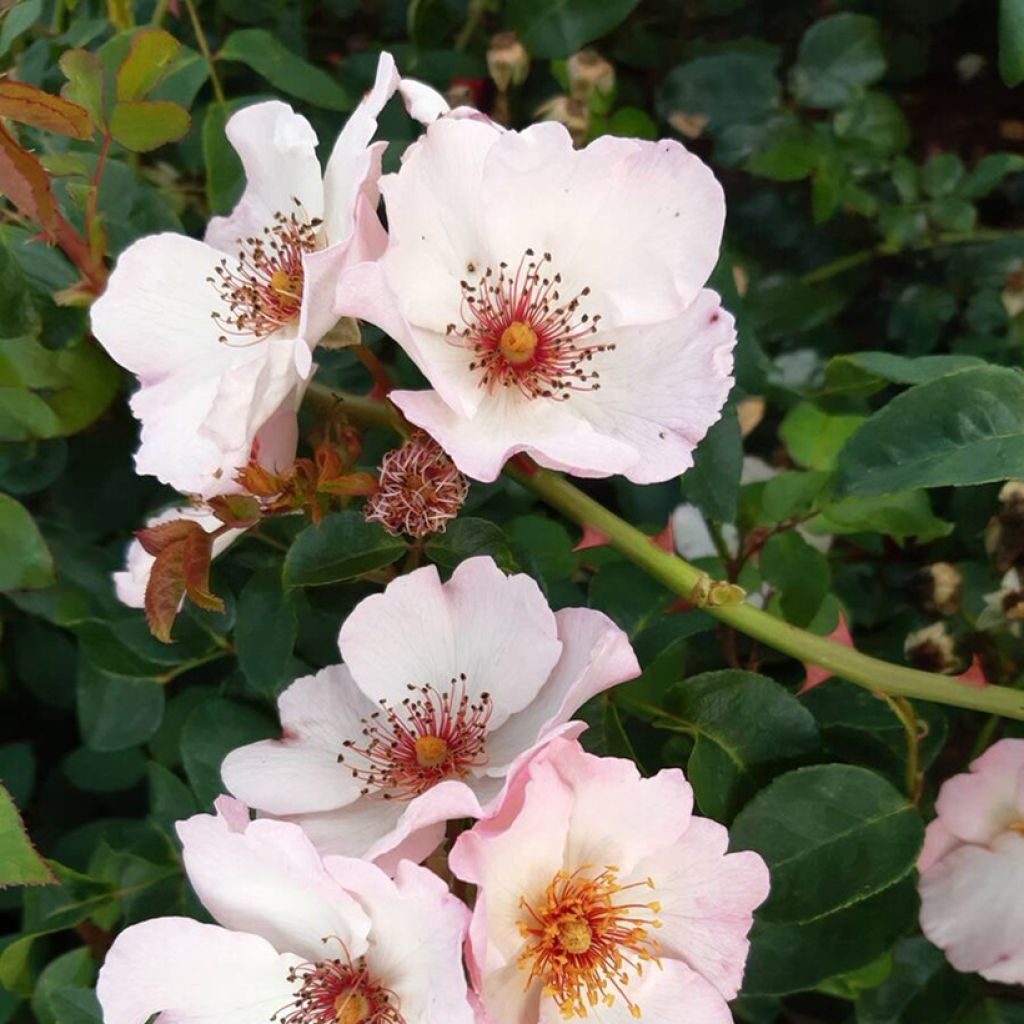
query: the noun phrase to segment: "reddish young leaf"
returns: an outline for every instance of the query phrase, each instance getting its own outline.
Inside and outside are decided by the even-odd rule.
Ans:
[[[158,556],[169,546],[185,539],[195,530],[205,533],[200,525],[193,521],[182,519],[174,520],[136,531],[135,535],[147,553],[154,556]]]
[[[215,497],[209,501],[210,508],[221,523],[234,528],[247,528],[258,523],[261,518],[261,509],[259,501],[252,495],[230,494]]]
[[[0,115],[28,125],[80,140],[88,139],[93,135],[95,127],[89,112],[85,107],[61,97],[52,95],[27,83],[3,79],[0,83]]]
[[[224,612],[224,601],[209,591],[209,577],[212,555],[213,534],[209,533],[197,526],[197,530],[190,533],[181,544],[183,551],[183,573],[186,592],[188,596],[197,606],[209,611]]]
[[[145,612],[151,633],[163,643],[171,643],[171,630],[185,593],[185,579],[184,570],[185,544],[179,541],[168,545],[157,555],[151,570],[145,593]]]
[[[335,495],[350,496],[367,496],[374,493],[379,485],[377,479],[372,473],[365,471],[359,471],[327,479],[321,479],[318,485],[318,492]]]
[[[0,191],[20,212],[40,225],[48,235],[52,235],[59,219],[59,211],[53,195],[49,178],[37,158],[22,148],[9,132],[0,125]]]

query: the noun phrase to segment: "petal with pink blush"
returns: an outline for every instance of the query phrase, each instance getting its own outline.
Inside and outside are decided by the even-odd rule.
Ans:
[[[921,928],[928,939],[944,951],[951,964],[960,971],[977,972],[987,979],[1012,984],[1024,984],[1024,902],[1019,898],[1024,889],[1024,836],[1007,832],[995,840],[990,847],[966,845],[952,851],[924,872],[919,883],[921,902]]]
[[[926,827],[924,844],[917,863],[918,870],[923,873],[948,853],[962,845],[961,841],[948,830],[940,819],[935,819]]]
[[[488,693],[492,708],[488,727],[497,728],[512,714],[527,705],[539,691],[561,653],[555,618],[535,582],[526,575],[505,576],[490,558],[471,558],[461,563],[448,582],[442,585],[436,567],[424,567],[391,582],[383,593],[362,600],[343,624],[339,640],[342,656],[355,681],[372,700],[385,699],[396,707],[409,695],[410,687],[432,686],[442,691],[465,674],[467,691],[474,702]]]
[[[395,391],[389,396],[409,420],[429,433],[447,452],[460,470],[475,480],[491,482],[497,478],[508,459],[523,451],[547,467],[568,471],[581,476],[604,476],[624,472],[637,462],[637,452],[631,445],[598,431],[570,407],[571,403],[526,398],[517,391],[500,388],[483,403],[471,418],[461,415],[443,401],[441,396],[431,391]],[[477,383],[477,393],[483,394]]]
[[[996,743],[972,763],[968,773],[957,775],[945,782],[936,801],[936,812],[946,829],[964,842],[986,843],[1014,822],[1024,818],[1024,802],[1021,798],[1021,780],[1024,775],[1024,739],[1005,739]]]
[[[133,925],[117,935],[100,971],[96,989],[105,1024],[145,1024],[155,1012],[158,1024],[211,1024],[267,1024],[274,1014],[292,1001],[294,986],[287,981],[289,969],[299,961],[295,956],[279,954],[269,942],[255,935],[243,934],[180,917],[164,917]]]
[[[354,684],[345,665],[327,667],[315,675],[299,678],[280,695],[278,703],[284,734],[283,739],[258,741],[230,752],[222,764],[222,777],[228,790],[253,807],[272,814],[291,814],[327,811],[347,805],[357,800],[366,783],[353,776],[350,768],[338,760],[346,741],[360,737],[364,720],[378,709]]]
[[[523,710],[514,715],[488,738],[487,747],[491,773],[502,772],[518,756],[546,738],[552,729],[568,721],[583,704],[593,696],[640,674],[640,667],[626,634],[600,611],[583,608],[568,608],[555,613],[559,638],[563,645],[561,657],[535,699]]]
[[[323,958],[324,938],[338,939],[354,958],[364,953],[370,922],[353,898],[340,889],[324,867],[319,854],[301,829],[291,823],[262,819],[251,822],[241,833],[225,817],[199,814],[177,824],[177,831],[183,845],[183,859],[190,881],[207,910],[225,927],[262,936],[280,952],[290,952],[312,961]]]
[[[768,897],[770,873],[761,857],[751,852],[727,853],[728,832],[716,822],[694,817],[677,843],[638,864],[636,876],[654,880],[660,905],[658,916],[664,926],[657,932],[662,957],[681,960],[709,981],[727,1001],[735,997],[739,991],[749,948],[748,933],[751,928],[754,910]]]
[[[225,252],[234,253],[238,250],[238,240],[261,235],[264,227],[272,223],[275,215],[302,211],[308,221],[323,216],[323,184],[319,162],[316,156],[317,137],[308,120],[281,101],[268,101],[247,107],[232,116],[225,127],[226,135],[242,161],[247,183],[241,199],[229,216],[212,218],[206,232],[206,242]]]

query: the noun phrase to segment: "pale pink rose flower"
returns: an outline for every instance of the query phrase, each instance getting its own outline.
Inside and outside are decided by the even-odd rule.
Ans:
[[[1009,738],[997,742],[970,765],[970,772],[952,777],[943,784],[936,802],[936,819],[929,824],[919,861],[922,931],[929,940],[943,950],[950,963],[959,971],[974,972],[993,982],[1024,985],[1024,825],[1024,740]]]
[[[563,126],[549,122],[510,132],[470,111],[455,111],[432,122],[421,139],[407,149],[400,172],[380,179],[389,222],[389,246],[379,262],[356,267],[341,277],[336,312],[372,321],[397,340],[421,369],[434,390],[390,394],[407,418],[433,435],[468,476],[490,482],[513,453],[526,452],[546,466],[589,477],[621,473],[639,484],[669,479],[692,465],[692,451],[718,417],[732,383],[733,319],[704,285],[717,259],[724,218],[723,192],[708,167],[676,142],[603,137],[577,152]]]
[[[278,699],[283,738],[255,743],[232,751],[221,766],[226,789],[261,812],[300,823],[322,852],[366,857],[388,867],[400,856],[421,861],[440,843],[447,820],[482,817],[499,797],[511,767],[534,747],[560,734],[578,735],[585,725],[570,718],[588,698],[640,672],[626,635],[602,613],[581,607],[552,612],[536,583],[527,575],[506,576],[489,557],[475,557],[462,562],[446,584],[432,565],[397,578],[380,594],[366,598],[353,610],[341,629],[340,648],[344,663],[296,681]]]
[[[125,569],[112,573],[116,595],[121,602],[132,608],[144,608],[145,596],[155,558],[146,551],[138,539],[133,539],[129,544],[126,552]],[[178,519],[187,519],[197,522],[206,532],[211,533],[223,525],[213,514],[202,509],[187,506],[168,509],[148,519],[145,525],[149,528]],[[216,538],[212,545],[212,557],[216,558],[246,532],[242,529],[229,529]]]
[[[479,887],[466,950],[471,980],[483,1009],[482,1024],[554,1024],[570,1016],[600,1024],[680,1024],[732,1024],[727,1001],[735,997],[741,985],[753,912],[769,892],[769,870],[756,852],[727,853],[728,833],[719,823],[692,816],[692,791],[679,769],[664,770],[645,780],[631,761],[587,755],[576,742],[558,739],[523,763],[510,781],[506,798],[496,814],[459,837],[448,859],[454,875]]]
[[[313,370],[312,350],[337,320],[332,307],[337,278],[344,267],[378,257],[387,240],[376,214],[382,143],[372,143],[378,113],[400,84],[392,57],[382,53],[375,83],[341,131],[323,173],[316,155],[317,136],[307,120],[279,101],[261,102],[237,112],[227,123],[226,134],[242,160],[248,184],[232,214],[211,219],[204,242],[170,232],[142,238],[122,253],[105,292],[92,308],[92,332],[115,360],[138,377],[140,386],[130,403],[143,428],[135,467],[183,492],[208,497],[235,490],[235,473],[255,455],[269,469],[282,469],[294,458],[297,408]]]
[[[178,824],[186,871],[199,898],[218,924],[204,924],[185,917],[160,917],[131,926],[117,936],[100,971],[97,990],[105,1024],[145,1024],[153,1013],[162,1024],[327,1024],[473,1024],[460,953],[469,913],[434,873],[402,861],[393,880],[369,862],[340,857],[321,858],[297,825],[269,820],[250,821],[247,807],[225,796],[216,803],[217,815],[198,815]]]

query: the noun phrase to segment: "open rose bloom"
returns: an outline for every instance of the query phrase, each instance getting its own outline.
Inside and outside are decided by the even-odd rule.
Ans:
[[[388,247],[379,262],[355,268],[341,277],[336,312],[373,321],[399,341],[424,374],[434,390],[390,395],[408,419],[432,435],[467,475],[490,482],[513,453],[526,452],[543,465],[585,476],[624,475],[638,484],[670,479],[691,466],[693,450],[718,417],[732,384],[733,320],[704,285],[717,259],[724,218],[723,192],[709,169],[677,142],[602,137],[578,152],[564,126],[545,122],[514,133],[484,119],[452,115],[439,117],[404,155],[401,172],[380,179],[390,225]]]
[[[425,567],[392,581],[383,593],[364,599],[345,621],[339,638],[344,663],[296,681],[279,699],[283,738],[250,744],[227,755],[221,772],[228,790],[261,812],[299,822],[322,851],[374,858],[389,866],[400,856],[421,860],[440,843],[447,820],[482,817],[501,793],[512,765],[535,747],[560,734],[578,735],[584,724],[569,719],[589,697],[640,673],[626,635],[600,612],[578,607],[552,612],[535,582],[526,575],[505,576],[489,557],[464,560],[445,584],[434,567]]]
[[[936,819],[929,824],[920,861],[921,928],[928,939],[943,950],[951,964],[960,971],[976,972],[990,981],[1024,985],[1024,826],[1024,739],[1004,739],[995,744],[971,764],[969,773],[955,776],[944,783],[936,802]]]
[[[181,917],[155,918],[128,928],[117,937],[105,960],[96,988],[106,1024],[145,1024],[154,1013],[162,1024],[469,1024],[474,1020],[468,1003],[460,953],[468,912],[435,874],[405,861],[392,879],[370,863],[336,856],[322,859],[297,825],[267,820],[250,822],[247,807],[223,796],[214,815],[198,815],[178,824],[186,871],[197,894],[218,925],[212,925]]]
[[[143,427],[135,465],[141,474],[152,474],[181,492],[209,497],[236,489],[235,473],[253,457],[272,470],[290,464],[295,454],[298,405],[313,370],[312,350],[336,321],[332,308],[337,277],[346,266],[376,257],[384,248],[385,236],[376,215],[382,143],[371,144],[378,113],[400,84],[391,55],[381,54],[375,85],[341,131],[324,172],[316,156],[317,137],[308,121],[281,101],[262,102],[237,112],[227,124],[227,136],[242,160],[248,184],[232,214],[211,220],[204,242],[171,232],[142,238],[122,253],[105,292],[92,309],[93,333],[115,360],[137,376],[140,386],[130,402]]]
[[[692,791],[679,769],[664,770],[645,780],[631,761],[587,755],[576,742],[558,739],[521,766],[512,778],[506,800],[495,815],[459,837],[449,857],[453,873],[478,887],[468,946],[469,969],[488,1024],[553,1024],[566,1018],[584,1018],[597,1024],[628,1024],[637,1019],[653,1024],[731,1024],[727,1001],[736,996],[743,976],[753,911],[768,895],[768,871],[758,853],[727,853],[728,833],[720,824],[692,816]]]

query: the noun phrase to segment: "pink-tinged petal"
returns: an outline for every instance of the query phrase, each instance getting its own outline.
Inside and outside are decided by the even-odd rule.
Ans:
[[[370,922],[357,903],[329,876],[316,849],[299,827],[290,823],[265,819],[254,820],[241,833],[233,828],[234,818],[199,814],[177,824],[177,832],[183,844],[183,858],[187,874],[200,900],[219,923],[230,929],[262,936],[278,950],[312,960],[323,958],[324,938],[338,939],[354,958],[364,953]]]
[[[251,809],[245,802],[227,794],[220,794],[213,803],[215,813],[224,823],[230,832],[244,833],[252,821]]]
[[[924,873],[943,857],[953,850],[962,845],[961,841],[946,828],[941,819],[936,819],[929,823],[926,829],[923,847],[918,859],[917,866],[919,872]]]
[[[115,361],[138,376],[143,384],[154,383],[191,370],[199,378],[226,368],[238,359],[238,351],[217,342],[221,332],[211,315],[228,313],[210,279],[222,256],[210,246],[182,235],[163,233],[139,239],[120,255],[103,295],[91,306],[92,332]]]
[[[969,773],[954,776],[943,784],[936,802],[936,813],[950,833],[965,842],[987,843],[1014,822],[1024,817],[1024,805],[1021,800],[1021,779],[1024,772],[1024,740],[1011,738],[997,742],[971,764]]]
[[[831,670],[809,663],[805,663],[805,680],[796,694],[801,695],[816,687],[835,675]],[[838,624],[828,638],[836,643],[852,649],[854,645],[846,620],[845,613],[839,612]]]
[[[640,1011],[639,1019],[645,1024],[732,1024],[733,1017],[724,999],[702,976],[676,961],[663,961],[661,969],[648,968],[641,979],[632,979],[624,990]],[[628,1004],[619,995],[610,1007],[601,1003],[589,1010],[587,1020],[599,1024],[634,1024],[638,1018],[631,1011]],[[563,1024],[564,1019],[553,999],[543,999],[539,1024]]]
[[[274,472],[280,472],[291,466],[295,459],[298,441],[298,395],[294,403],[285,401],[257,431],[252,447],[251,456],[262,466]],[[296,351],[302,350],[305,346],[297,346]]]
[[[157,1024],[267,1024],[273,1015],[291,1002],[294,988],[287,979],[289,969],[298,962],[294,956],[279,954],[272,945],[259,936],[230,931],[182,917],[162,917],[131,926],[117,936],[100,970],[96,989],[105,1024],[144,1024],[157,1012]]]
[[[405,861],[398,865],[394,881],[374,865],[361,860],[331,857],[326,860],[326,867],[342,886],[356,897],[371,920],[370,945],[365,957],[370,973],[396,994],[404,1020],[418,1024],[472,1024],[473,1020],[462,963],[461,950],[469,918],[467,907],[449,893],[446,884],[430,871]]]
[[[392,55],[383,51],[379,57],[374,84],[353,112],[336,140],[324,174],[324,228],[329,244],[334,245],[348,241],[353,232],[356,203],[360,192],[369,189],[367,195],[375,205],[377,196],[376,181],[380,172],[380,148],[371,148],[370,143],[377,130],[377,117],[399,86],[399,78]]]
[[[537,979],[527,985],[527,975],[517,962],[513,961],[487,973],[478,993],[479,1003],[478,1024],[539,1024],[542,1004],[542,983]]]
[[[463,561],[443,586],[435,566],[424,567],[391,582],[382,594],[374,595],[360,602],[342,626],[339,641],[342,656],[357,684],[372,701],[387,700],[396,708],[409,694],[409,686],[448,687],[450,681],[465,674],[467,691],[473,701],[488,693],[493,707],[489,727],[495,729],[534,698],[561,654],[555,618],[534,580],[524,575],[505,576],[490,558],[478,557]]]
[[[411,117],[425,125],[429,124],[450,112],[450,106],[441,94],[431,87],[415,79],[402,78],[398,87],[408,113]]]
[[[429,391],[416,392],[396,391],[389,396],[410,421],[426,430],[447,452],[462,472],[479,481],[490,482],[496,479],[507,460],[519,452],[526,452],[547,468],[564,470],[583,476],[605,476],[626,471],[637,459],[636,450],[630,445],[599,432],[568,408],[569,403],[542,400],[530,401],[513,389],[499,389],[485,401],[471,419],[461,415],[448,406],[439,394]]]
[[[556,612],[559,638],[563,643],[562,655],[540,692],[525,709],[514,715],[488,738],[487,749],[491,774],[503,773],[516,757],[547,738],[553,729],[568,721],[583,704],[593,696],[640,674],[640,667],[626,634],[601,612],[583,608],[569,608]]]
[[[307,221],[323,217],[324,199],[320,165],[316,155],[317,137],[309,122],[281,101],[268,101],[247,107],[232,116],[226,125],[226,135],[242,161],[247,181],[243,195],[230,215],[211,218],[205,235],[207,243],[225,252],[238,252],[238,240],[262,235],[264,228],[273,224],[275,214],[289,215],[300,211]]]
[[[694,449],[719,417],[733,383],[732,370],[736,335],[733,317],[721,309],[717,294],[705,289],[687,309],[673,319],[653,325],[599,332],[594,343],[614,342],[616,349],[595,355],[591,366],[600,376],[600,389],[575,393],[566,404],[578,415],[584,417],[599,434],[630,445],[636,453],[634,461],[624,472],[635,483],[659,482],[679,475],[692,465]]]
[[[693,818],[678,842],[638,865],[636,877],[653,879],[660,908],[657,915],[664,925],[657,934],[661,957],[681,960],[711,983],[726,1000],[734,998],[739,991],[749,948],[748,933],[752,924],[754,910],[768,897],[770,873],[760,855],[749,851],[727,854],[728,834],[725,828],[709,819]]]
[[[990,980],[1013,984],[1024,984],[1024,900],[1019,899],[1024,887],[1024,836],[1009,832],[997,838],[989,847],[965,845],[949,853],[922,874],[919,885],[922,904],[920,923],[926,937],[944,951],[951,964],[960,971],[977,972]]]
[[[604,326],[651,324],[677,317],[696,298],[717,261],[725,214],[723,191],[708,167],[676,141],[653,142],[605,136],[576,151],[566,128],[549,122],[502,134],[489,150],[484,168],[482,200],[488,238],[501,240],[503,251],[494,255],[514,266],[526,248],[552,253],[552,269],[562,275],[561,295],[572,296],[589,286],[588,310],[603,317]],[[436,139],[438,146],[451,141],[448,137]]]
[[[367,795],[343,807],[327,811],[284,815],[280,817],[299,826],[322,855],[335,855],[353,857],[363,857],[376,844],[393,832],[405,808],[403,801],[383,799]]]
[[[338,762],[346,741],[360,739],[364,720],[378,710],[353,683],[345,665],[327,667],[315,675],[297,679],[278,699],[284,735],[281,740],[264,740],[235,749],[223,761],[221,774],[228,790],[262,812],[279,815],[327,811],[348,805],[357,800],[366,783],[353,776],[351,766]]]

